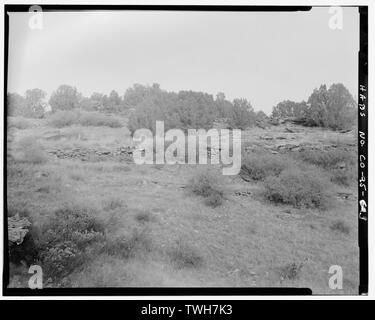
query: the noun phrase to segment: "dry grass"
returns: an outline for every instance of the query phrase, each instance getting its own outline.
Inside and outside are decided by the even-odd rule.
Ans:
[[[297,169],[290,169],[282,172],[279,177],[270,177],[265,182],[265,196],[270,200],[276,203],[290,204],[295,207],[319,208],[322,209],[326,208],[328,200],[327,182],[319,175],[317,171],[312,171],[308,172],[300,170],[296,168]]]
[[[42,146],[37,140],[35,137],[25,137],[21,139],[18,143],[17,147],[18,155],[16,158],[20,161],[33,164],[41,164],[46,163],[48,159],[46,154]]]
[[[101,126],[105,126],[113,128],[118,128],[123,126],[120,120],[114,117],[105,115],[97,112],[72,111],[58,111],[49,117],[49,124],[54,127],[60,128],[70,126],[74,124],[79,124],[82,126],[94,126],[96,127]]]
[[[27,119],[22,117],[8,117],[8,128],[15,128],[21,130],[27,129],[32,127],[33,126],[30,120]]]
[[[333,222],[332,222],[330,226],[330,230],[340,232],[347,235],[350,233],[350,227],[345,221],[341,220],[337,220]]]
[[[236,177],[227,177],[222,182],[220,175],[214,172],[212,180],[197,180],[197,194],[210,194],[207,190],[222,190],[227,200],[213,210],[207,207],[204,196],[187,196],[186,182],[198,174],[197,168],[190,166],[174,166],[166,165],[157,169],[150,167],[112,161],[91,163],[68,159],[52,160],[36,164],[20,161],[9,161],[7,169],[8,181],[7,195],[10,213],[24,212],[37,224],[41,225],[49,221],[51,214],[64,207],[64,202],[79,203],[78,207],[85,207],[97,219],[104,221],[104,240],[91,243],[84,251],[89,254],[64,279],[69,282],[59,283],[53,281],[50,285],[93,287],[186,286],[200,287],[233,286],[249,287],[288,286],[310,287],[314,293],[333,294],[327,283],[327,274],[330,264],[341,265],[347,273],[341,294],[357,294],[358,274],[357,217],[353,215],[358,204],[352,199],[338,199],[321,214],[315,207],[302,205],[287,210],[282,206],[276,206],[258,195],[263,191],[263,183],[246,182]],[[94,147],[116,147],[130,140],[125,128],[96,127],[79,127],[87,140],[81,143]],[[305,128],[300,134],[292,134],[295,142],[327,141],[333,136],[342,137],[337,133],[323,132],[315,128]],[[27,135],[41,137],[54,129],[41,120],[42,125],[23,130],[14,129],[16,141]],[[11,266],[11,285],[27,287],[27,269]],[[243,138],[250,143],[264,145],[264,140],[257,139],[265,130],[255,129],[243,132]],[[329,180],[331,171],[316,165],[315,176]],[[56,146],[64,140],[48,141],[39,139],[42,149]],[[338,217],[351,229],[348,234],[342,232],[339,224],[330,229]],[[324,194],[328,186],[335,191],[347,191],[344,187],[331,184],[324,184]],[[285,128],[274,126],[270,134],[281,135]],[[234,196],[237,190],[251,192],[251,196]],[[60,130],[65,134],[76,126]],[[280,269],[285,280],[280,282]],[[279,180],[283,172],[273,177]],[[73,134],[67,142],[76,138]],[[303,260],[303,268],[297,268]],[[122,207],[116,200],[121,199]],[[45,194],[40,189],[50,191]],[[180,239],[180,245],[174,239]]]
[[[94,112],[83,112],[80,116],[79,120],[79,124],[83,126],[105,126],[113,128],[117,128],[122,127],[122,124],[117,118],[109,116]]]

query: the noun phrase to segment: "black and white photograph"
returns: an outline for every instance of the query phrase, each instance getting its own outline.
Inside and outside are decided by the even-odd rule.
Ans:
[[[142,294],[194,289],[194,295],[206,288],[225,295],[224,287],[233,290],[292,289],[314,295],[367,295],[367,241],[367,51],[367,6],[260,7],[122,6],[26,5],[5,7],[4,169],[4,229],[3,288],[32,295],[49,290],[104,290],[124,289],[128,295],[141,289]]]

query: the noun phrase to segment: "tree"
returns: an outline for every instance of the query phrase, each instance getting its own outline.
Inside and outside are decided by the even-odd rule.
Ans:
[[[273,118],[303,118],[307,107],[306,102],[303,101],[299,103],[293,101],[287,100],[286,100],[279,103],[273,108],[272,115]]]
[[[233,102],[233,107],[231,111],[231,115],[228,122],[229,122],[230,127],[234,128],[243,129],[243,130],[254,125],[255,123],[256,115],[250,102],[245,99],[241,98],[242,99],[234,99]]]
[[[343,84],[339,83],[337,84],[332,84],[328,90],[327,89],[326,85],[321,85],[319,89],[315,89],[308,100],[308,107],[305,114],[306,124],[316,126],[328,127],[337,130],[350,128],[353,124],[356,118],[356,104],[354,98]]]
[[[260,110],[256,112],[256,119],[260,121],[264,121],[268,119],[268,117],[264,111]]]
[[[327,107],[329,99],[329,94],[326,85],[321,85],[318,89],[314,89],[313,93],[310,96],[307,102],[307,108],[305,114],[306,121],[306,125],[315,126],[328,127],[328,111]]]
[[[128,107],[133,108],[140,104],[143,100],[144,101],[151,91],[155,91],[160,90],[160,88],[156,86],[150,87],[139,84],[134,84],[133,87],[127,89],[124,95],[124,104]]]
[[[26,117],[40,118],[44,116],[44,100],[46,96],[46,94],[43,90],[35,88],[36,89],[27,90],[25,94],[25,97],[26,107],[23,115]]]
[[[113,90],[112,90],[109,95],[108,99],[108,103],[105,107],[106,110],[110,112],[118,112],[121,106],[122,102],[122,100],[117,91]]]
[[[23,116],[26,106],[26,101],[24,97],[17,93],[8,93],[7,96],[7,106],[8,116]]]
[[[356,103],[353,97],[346,87],[343,84],[339,83],[338,84],[334,84],[329,88],[328,93],[329,98],[327,103],[328,115],[328,126],[335,130],[348,129],[353,125],[356,118]]]
[[[53,111],[62,110],[72,110],[78,107],[80,101],[81,95],[78,93],[76,88],[68,85],[61,85],[56,91],[52,93],[49,103],[51,106]]]
[[[116,105],[116,106],[121,104],[121,98],[117,92],[118,91],[113,90],[110,92],[109,99],[109,100],[112,105]]]
[[[216,94],[216,101],[224,101],[225,99],[225,94],[222,92],[220,92]]]

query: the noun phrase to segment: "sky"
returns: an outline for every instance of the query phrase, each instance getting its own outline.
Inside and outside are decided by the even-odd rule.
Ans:
[[[108,93],[113,89],[123,95],[127,88],[136,83],[148,85],[159,83],[162,89],[169,91],[189,90],[202,91],[215,95],[219,92],[224,92],[227,99],[246,98],[251,102],[255,110],[262,110],[269,114],[276,104],[287,99],[297,101],[307,100],[313,89],[323,84],[343,83],[354,96],[357,92],[358,73],[359,17],[358,8],[343,8],[343,29],[329,29],[330,14],[327,7],[317,8],[307,12],[188,12],[166,11],[111,11],[49,12],[43,13],[43,29],[31,29],[28,24],[32,13],[9,13],[9,26],[8,92],[24,93],[27,89],[42,88],[49,96],[60,84],[68,84],[76,87],[85,97],[94,92]]]

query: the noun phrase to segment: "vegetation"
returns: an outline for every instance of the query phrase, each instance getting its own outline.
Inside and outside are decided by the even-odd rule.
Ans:
[[[18,151],[18,159],[21,161],[34,164],[41,164],[46,162],[47,160],[47,156],[42,146],[37,140],[35,137],[29,136],[30,137],[25,137],[21,139],[18,143],[17,147]]]
[[[331,265],[330,257],[347,270],[343,293],[357,293],[358,268],[355,262],[358,255],[355,211],[358,207],[355,198],[356,151],[352,135],[313,127],[309,128],[262,125],[259,121],[267,121],[267,116],[261,112],[255,113],[250,103],[244,99],[227,100],[222,92],[213,97],[207,93],[188,91],[168,92],[155,85],[149,86],[135,85],[122,95],[114,91],[105,95],[97,93],[85,98],[73,89],[59,90],[56,101],[75,100],[72,108],[55,108],[42,119],[31,119],[21,114],[9,117],[7,176],[7,200],[8,218],[23,223],[28,232],[20,245],[10,246],[10,287],[27,287],[29,265],[36,264],[43,266],[45,286],[83,287],[98,286],[136,287],[141,286],[255,286],[262,287],[294,285],[311,287],[314,293],[332,293],[323,277],[322,266]],[[153,119],[167,119],[166,129],[176,126],[183,128],[213,126],[232,128],[248,128],[241,138],[250,148],[245,148],[242,158],[241,178],[234,176],[221,176],[215,165],[198,166],[162,165],[136,166],[111,152],[125,147],[126,156],[131,137],[125,127],[152,126]],[[90,150],[104,154],[94,162],[70,156],[71,147],[83,153]],[[19,110],[11,101],[9,111],[17,113],[26,108],[26,97],[12,95],[11,99],[21,101]],[[284,144],[300,144],[300,149],[277,148]],[[303,150],[305,146],[324,146],[324,150]],[[55,149],[61,151],[62,157],[53,156]],[[270,139],[264,139],[265,128]],[[325,143],[333,146],[328,152]],[[124,126],[123,130],[116,129],[120,124]],[[192,196],[187,196],[186,190],[191,191]]]
[[[67,110],[72,110],[78,107],[81,96],[78,92],[76,88],[68,85],[61,85],[57,90],[53,92],[49,100],[49,103],[52,109],[52,111]]]
[[[190,245],[179,239],[176,243],[174,247],[169,251],[169,255],[172,262],[174,264],[179,268],[197,268],[202,266],[203,262],[203,257],[198,253],[198,249]]]
[[[8,117],[8,128],[10,128],[14,127],[14,128],[22,130],[32,127],[32,125],[28,119],[20,116],[16,117]]]
[[[323,209],[326,208],[328,195],[327,184],[315,171],[306,172],[295,168],[283,171],[278,177],[270,177],[265,180],[265,194],[268,199],[276,203],[280,203],[289,204],[295,207],[319,208]]]
[[[343,149],[338,148],[336,149],[327,151],[315,150],[305,150],[298,153],[298,158],[306,162],[322,168],[328,171],[331,175],[331,181],[335,183],[340,185],[349,186],[351,182],[353,182],[356,176],[356,159],[354,153]]]
[[[122,127],[122,124],[118,119],[98,113],[94,112],[82,112],[80,116],[78,121],[80,125],[85,126],[106,126],[114,128]]]
[[[224,193],[219,184],[218,177],[210,170],[202,170],[191,179],[190,183],[190,187],[193,193],[197,195],[201,196],[205,198],[205,203],[209,206],[214,208],[219,206],[222,204],[224,197]]]
[[[57,111],[50,116],[48,120],[51,126],[59,128],[70,126],[77,123],[79,115],[78,112],[74,111]]]
[[[330,225],[330,229],[334,231],[337,231],[347,235],[350,233],[350,226],[348,226],[346,222],[342,220],[337,220],[331,223],[333,224]]]
[[[290,263],[289,263],[279,269],[280,279],[281,281],[288,280],[293,280],[298,279],[301,273],[303,267],[303,263],[299,263],[294,262]]]
[[[44,100],[47,94],[42,90],[35,88],[36,89],[27,90],[24,97],[16,93],[7,93],[7,103],[8,115],[13,116],[21,116],[29,118],[43,118],[45,113],[44,104],[45,106]]]
[[[270,154],[268,153],[253,152],[245,154],[242,160],[242,164],[240,174],[243,179],[248,181],[251,180],[259,181],[264,181],[267,177],[272,176],[278,176],[284,170],[291,165],[291,162],[283,156]]]
[[[273,118],[280,118],[291,117],[295,118],[302,123],[308,126],[313,126],[326,127],[335,130],[341,130],[350,129],[355,124],[356,118],[356,104],[354,99],[346,87],[342,83],[334,84],[328,89],[327,89],[326,85],[322,85],[311,94],[307,102],[297,103],[289,100],[280,103],[274,107],[272,114]]]
[[[77,124],[84,126],[106,126],[114,128],[122,127],[122,124],[119,119],[96,112],[85,112],[83,111],[79,112],[74,110],[72,111],[58,111],[52,114],[49,118],[49,123],[55,127],[60,128]]]

